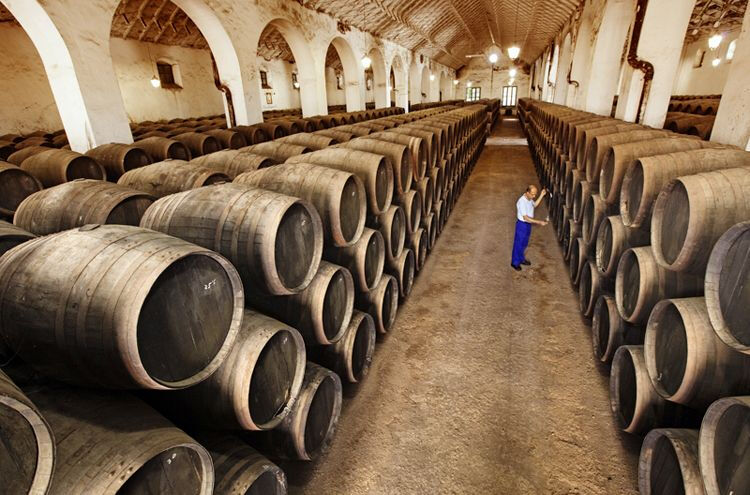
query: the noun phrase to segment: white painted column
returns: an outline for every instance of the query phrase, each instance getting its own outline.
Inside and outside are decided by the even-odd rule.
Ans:
[[[552,102],[557,89],[556,84],[557,74],[559,70],[559,62],[560,50],[558,45],[555,45],[553,55],[551,67],[546,81],[545,82],[545,87],[547,91],[547,96],[545,97],[545,101]]]
[[[558,104],[565,105],[568,89],[567,76],[572,57],[571,35],[567,34],[564,39],[560,51],[560,57],[555,79],[555,92],[553,101]]]
[[[608,0],[606,4],[591,58],[591,68],[587,85],[584,110],[602,115],[610,115],[613,101],[619,80],[623,47],[631,24],[635,16],[636,0]]]
[[[750,151],[750,103],[750,8],[745,13],[742,30],[738,39],[729,74],[722,93],[722,97],[711,136],[711,140],[721,143],[734,145]]]
[[[566,105],[581,110],[585,108],[585,99],[591,66],[591,56],[593,41],[595,34],[593,28],[594,23],[599,14],[599,10],[593,2],[588,2],[582,12],[579,26],[576,35],[576,39],[573,54],[573,62],[571,74],[571,80],[577,81],[578,85],[572,85],[568,87]]]
[[[648,4],[642,28],[637,54],[640,59],[650,62],[654,67],[654,77],[651,84],[640,123],[659,128],[663,126],[678,70],[688,24],[695,4],[695,0],[682,0],[678,2],[668,2],[651,0]],[[635,121],[643,83],[643,73],[628,66],[623,76],[623,86],[618,102],[617,117],[629,121]]]

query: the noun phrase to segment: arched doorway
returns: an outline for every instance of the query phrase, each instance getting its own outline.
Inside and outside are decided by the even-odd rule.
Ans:
[[[372,48],[368,54],[372,62],[371,64],[372,78],[372,87],[373,99],[375,108],[384,108],[387,104],[387,78],[385,61],[382,52],[377,48]]]
[[[363,109],[358,78],[359,65],[350,44],[343,37],[337,37],[332,40],[327,49],[325,61],[327,103],[329,107],[343,105],[346,111],[357,111]]]
[[[422,102],[429,102],[433,101],[431,93],[431,73],[429,65],[425,65],[422,70],[420,90],[421,94]]]
[[[409,100],[409,93],[407,85],[407,76],[405,64],[400,56],[396,53],[391,62],[391,73],[393,77],[391,101],[397,106],[408,110]]]
[[[417,55],[412,55],[412,60],[409,69],[409,89],[408,100],[410,106],[422,103],[424,101],[421,95],[421,88],[422,74],[421,67],[417,62]]]

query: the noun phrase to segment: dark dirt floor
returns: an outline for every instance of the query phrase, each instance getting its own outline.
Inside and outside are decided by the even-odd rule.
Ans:
[[[536,181],[528,148],[517,144],[522,131],[514,119],[497,125],[435,248],[418,277],[409,300],[400,309],[395,328],[377,348],[370,374],[357,390],[348,389],[336,437],[329,452],[312,465],[285,465],[292,494],[637,494],[637,462],[639,442],[618,432],[609,408],[607,371],[595,364],[591,350],[590,328],[584,324],[551,226],[534,228],[527,257],[534,264],[518,273],[508,267],[515,220],[515,202],[528,184]],[[546,209],[540,207],[536,217],[546,216]]]

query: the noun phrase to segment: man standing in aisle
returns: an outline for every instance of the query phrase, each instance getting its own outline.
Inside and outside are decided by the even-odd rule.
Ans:
[[[518,200],[516,204],[517,208],[517,218],[511,264],[512,268],[518,271],[522,270],[520,265],[532,265],[525,257],[525,251],[528,245],[531,232],[532,224],[541,225],[547,225],[547,221],[542,221],[534,219],[534,210],[541,202],[547,191],[543,188],[537,200],[538,188],[533,185],[529,185],[526,191]]]

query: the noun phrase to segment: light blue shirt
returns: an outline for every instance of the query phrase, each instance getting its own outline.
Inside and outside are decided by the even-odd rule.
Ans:
[[[524,222],[524,215],[530,218],[534,218],[534,201],[526,198],[525,194],[518,199],[516,204],[517,208],[517,219]]]

